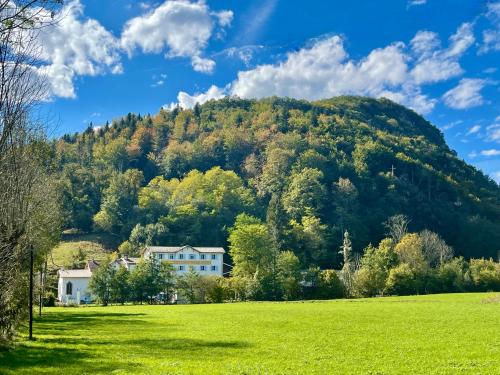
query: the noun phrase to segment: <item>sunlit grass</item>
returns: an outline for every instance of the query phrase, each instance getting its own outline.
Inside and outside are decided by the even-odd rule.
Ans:
[[[209,305],[84,307],[47,309],[43,318],[35,322],[36,342],[21,341],[14,350],[0,355],[0,374],[190,374],[304,374],[500,374],[500,305],[498,297],[492,293],[419,296],[353,300],[283,303],[244,303]]]

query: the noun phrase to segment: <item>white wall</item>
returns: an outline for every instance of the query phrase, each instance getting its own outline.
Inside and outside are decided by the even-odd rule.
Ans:
[[[217,275],[221,276],[223,273],[223,253],[201,253],[189,247],[186,247],[175,253],[163,253],[159,252],[153,253],[155,259],[163,261],[168,261],[172,262],[178,276],[181,275],[189,271],[189,267],[193,267],[196,272],[203,276],[213,275]],[[201,270],[202,265],[198,264],[201,261],[206,261],[205,270]],[[144,255],[147,259],[150,255],[149,253]],[[216,270],[212,270],[212,266],[215,266]],[[214,254],[216,259],[211,259]],[[184,266],[182,271],[179,266]],[[182,253],[183,259],[179,258]],[[205,259],[201,259],[204,254]],[[174,259],[170,258],[173,254]]]
[[[84,300],[90,302],[91,299],[90,294],[88,291],[88,285],[91,277],[59,277],[58,286],[58,300],[65,303],[72,301],[76,303],[81,303],[77,298],[79,292],[80,296],[80,300]],[[66,293],[66,286],[68,282],[72,282],[72,294],[68,295]]]

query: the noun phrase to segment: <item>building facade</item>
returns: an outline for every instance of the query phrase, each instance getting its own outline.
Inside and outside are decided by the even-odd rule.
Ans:
[[[92,297],[88,291],[88,285],[93,272],[88,268],[83,269],[71,270],[59,270],[58,287],[58,300],[64,304],[79,304],[83,301],[85,303],[91,303]]]
[[[136,267],[139,262],[140,262],[141,258],[134,258],[126,256],[117,259],[112,262],[113,267],[117,270],[120,266],[125,268],[129,271],[133,271]]]
[[[173,265],[178,276],[182,275],[192,269],[202,276],[214,275],[223,276],[223,257],[225,250],[220,247],[194,247],[188,245],[184,246],[173,247],[151,246],[146,247],[142,256],[146,259],[152,258],[159,261],[167,261]]]
[[[165,261],[172,264],[178,277],[192,269],[202,276],[208,276],[212,275],[223,276],[223,257],[225,250],[220,247],[194,247],[187,245],[174,247],[150,246],[146,247],[142,256],[145,259],[154,259],[158,261]],[[94,300],[88,289],[88,285],[92,276],[92,272],[99,266],[98,262],[92,260],[87,262],[85,269],[67,270],[63,269],[59,270],[58,286],[58,299],[61,303],[66,304],[75,303],[73,304],[88,303]],[[142,258],[130,258],[125,256],[113,261],[112,264],[114,268],[124,267],[129,271],[133,271]]]

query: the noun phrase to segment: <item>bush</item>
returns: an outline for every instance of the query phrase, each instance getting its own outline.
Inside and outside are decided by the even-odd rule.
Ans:
[[[441,265],[437,271],[437,276],[439,280],[440,288],[439,292],[464,292],[471,289],[472,286],[467,261],[466,263],[462,257],[458,258],[455,258],[448,262]]]
[[[418,288],[418,284],[416,279],[414,270],[407,263],[402,263],[396,267],[391,269],[388,277],[386,282],[385,291],[386,293],[396,295],[409,295],[417,293]]]
[[[318,298],[325,299],[329,299],[340,298],[345,297],[346,293],[345,288],[336,271],[331,269],[321,271],[319,275],[319,283],[317,293]]]
[[[354,279],[354,292],[355,296],[362,297],[372,297],[381,294],[385,285],[386,279],[387,274],[378,269],[362,268],[356,272]]]
[[[56,298],[53,292],[47,292],[44,297],[43,300],[43,306],[48,307],[53,307],[55,306]]]
[[[231,301],[243,301],[248,299],[250,288],[251,290],[251,285],[254,281],[244,277],[234,276],[233,277],[226,279],[224,284],[225,290],[225,299]]]
[[[360,262],[361,267],[354,276],[354,295],[362,297],[370,297],[383,294],[389,271],[391,268],[398,264],[398,258],[395,252],[393,241],[389,239],[382,240],[377,248],[374,247],[370,244],[365,250]]]
[[[500,291],[500,263],[496,263],[491,259],[487,260],[483,259],[470,259],[470,271],[473,284],[475,290],[480,291]]]
[[[277,258],[277,266],[278,272],[277,276],[282,297],[286,300],[293,300],[298,298],[300,293],[300,262],[297,256],[292,251],[283,251],[285,252],[280,252]]]
[[[227,295],[226,282],[223,276],[207,276],[202,278],[201,282],[201,286],[205,289],[204,296],[205,294],[204,302],[211,303],[221,303],[225,300]]]

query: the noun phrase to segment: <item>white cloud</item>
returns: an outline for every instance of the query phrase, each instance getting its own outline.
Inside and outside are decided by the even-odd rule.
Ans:
[[[75,0],[70,2],[61,9],[59,16],[60,20],[55,26],[45,27],[40,30],[37,41],[41,45],[39,58],[44,62],[37,70],[48,79],[51,85],[53,95],[64,97],[75,97],[74,80],[75,76],[88,75],[93,76],[110,72],[114,74],[121,73],[123,69],[120,62],[120,50],[118,40],[95,19],[83,19],[83,7],[79,0]]]
[[[194,70],[198,72],[207,73],[212,73],[214,69],[216,64],[214,60],[198,57],[200,56],[193,56],[192,59],[192,65]]]
[[[457,125],[461,124],[464,121],[460,120],[458,120],[447,124],[441,127],[442,130],[445,131],[453,128]]]
[[[146,10],[150,8],[151,6],[151,4],[147,2],[139,2],[139,7],[142,9]]]
[[[64,97],[69,98],[75,98],[76,96],[73,81],[75,74],[74,70],[67,66],[62,64],[53,64],[49,65],[44,65],[38,68],[36,68],[39,74],[47,80],[50,85],[50,94],[44,99],[48,99],[52,96]]]
[[[457,29],[456,33],[451,36],[448,48],[444,49],[440,48],[440,41],[436,33],[427,31],[419,31],[415,36],[410,43],[414,55],[418,62],[410,72],[417,85],[442,81],[462,74],[463,70],[457,61],[474,42],[474,37],[471,23],[464,23]]]
[[[212,12],[204,1],[194,2],[183,0],[169,0],[144,15],[133,18],[126,23],[121,38],[121,45],[131,56],[137,48],[146,53],[158,53],[165,52],[167,58],[178,57],[187,57],[191,58],[193,68],[197,71],[207,73],[212,72],[215,65],[214,61],[202,57],[202,53],[213,33],[213,30],[217,23],[221,28],[229,25],[232,19],[232,11]]]
[[[466,135],[470,135],[478,133],[480,131],[481,127],[480,125],[475,125],[470,128],[469,129],[466,134]]]
[[[271,95],[286,96],[313,100],[342,94],[357,93],[374,96],[378,96],[383,93],[390,94],[390,89],[404,84],[407,71],[406,58],[402,50],[403,46],[400,42],[384,48],[374,50],[365,58],[357,62],[349,59],[344,47],[342,37],[334,36],[323,40],[318,41],[311,46],[289,54],[284,62],[259,66],[255,69],[239,72],[238,78],[233,84],[232,93],[242,97],[263,97]]]
[[[425,60],[415,66],[411,73],[414,79],[417,84],[432,83],[442,81],[461,74],[464,73],[457,61],[443,60],[430,58],[430,59]]]
[[[204,93],[199,93],[192,95],[186,94],[188,93],[180,91],[177,97],[178,103],[172,103],[163,107],[167,108],[172,109],[179,105],[180,107],[185,109],[194,107],[196,103],[201,104],[213,99],[218,99],[222,98],[226,96],[225,89],[222,89],[214,85],[213,85]]]
[[[264,48],[264,46],[260,45],[247,45],[239,47],[231,47],[224,50],[219,53],[229,58],[238,58],[248,67],[253,58],[255,53]]]
[[[285,61],[275,64],[260,65],[254,69],[240,72],[237,79],[232,83],[231,93],[240,97],[253,98],[259,98],[273,95],[312,100],[346,94],[385,97],[410,106],[420,112],[424,113],[430,111],[436,102],[422,94],[417,86],[408,83],[408,56],[404,53],[405,44],[397,42],[386,47],[373,50],[364,58],[358,61],[350,59],[343,45],[343,39],[339,36],[333,36],[328,38],[316,41],[310,46],[288,54]]]
[[[491,178],[496,182],[499,184],[500,184],[500,171],[496,171],[496,172],[491,173]]]
[[[485,101],[480,93],[481,89],[487,84],[487,81],[483,79],[471,79],[465,78],[460,81],[458,85],[444,94],[443,99],[446,105],[455,109],[465,109],[482,105]]]
[[[481,151],[481,155],[486,156],[500,156],[500,150],[496,149],[487,149],[489,150],[485,150]]]
[[[473,27],[472,23],[463,23],[457,30],[457,32],[450,37],[450,44],[449,48],[445,52],[445,57],[459,57],[473,44],[475,40],[473,32]]]
[[[423,30],[418,32],[410,42],[410,46],[415,54],[420,55],[420,59],[431,56],[433,52],[441,46],[441,42],[437,33],[425,30]]]
[[[160,79],[156,81],[149,86],[153,87],[157,87],[161,86],[166,82],[162,79]]]
[[[158,74],[160,75],[154,74],[152,77],[153,83],[149,85],[151,86],[149,87],[158,87],[164,85],[165,81],[167,77],[167,74],[163,73]]]
[[[416,6],[423,5],[427,3],[427,0],[409,0],[408,2],[408,6]]]
[[[490,141],[499,142],[500,144],[500,123],[495,123],[487,127],[487,139]]]
[[[479,50],[480,53],[485,53],[491,51],[496,51],[500,50],[500,2],[496,2],[487,4],[487,10],[486,15],[490,20],[494,28],[483,30],[483,39],[482,44]]]
[[[222,11],[213,13],[212,14],[216,16],[218,20],[218,22],[221,27],[225,27],[230,26],[231,23],[234,15],[232,11],[228,10],[227,10]]]
[[[276,95],[311,100],[326,98],[341,95],[361,95],[373,97],[386,97],[424,114],[430,112],[437,103],[437,99],[428,97],[422,90],[422,85],[433,82],[444,81],[463,73],[458,61],[474,42],[471,23],[463,23],[450,38],[447,47],[442,49],[438,34],[428,31],[418,32],[407,47],[403,42],[395,42],[385,47],[372,50],[365,57],[358,59],[350,58],[344,47],[344,39],[340,36],[336,35],[314,40],[307,46],[293,52],[288,53],[282,61],[271,64],[265,64],[239,72],[237,78],[227,86],[227,94],[247,98],[260,98]],[[457,109],[482,104],[483,99],[479,91],[488,82],[478,79],[463,79],[459,86],[445,94],[445,102]],[[235,55],[240,52],[235,49],[226,53]]]
[[[242,45],[254,44],[277,7],[279,0],[263,0],[259,1],[255,1],[253,7],[245,13],[242,19],[242,28],[237,35],[233,44]]]
[[[491,50],[495,50],[496,51],[500,50],[500,29],[492,30],[494,29],[490,29],[488,30],[484,30],[483,33],[483,44],[480,49],[480,53],[485,53]]]
[[[469,158],[473,158],[472,159],[477,157],[478,155],[476,151],[473,151],[469,153],[468,156]]]

